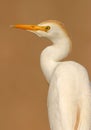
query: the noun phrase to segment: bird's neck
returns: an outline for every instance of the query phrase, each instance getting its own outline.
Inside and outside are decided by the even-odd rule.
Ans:
[[[69,53],[71,49],[71,42],[68,36],[63,38],[59,39],[61,38],[55,40],[55,39],[50,41],[54,42],[53,43],[53,45],[49,46],[42,51],[40,59],[40,62],[42,70],[46,78],[46,79],[48,82],[49,83],[53,74],[53,73],[55,70],[55,69],[60,62],[61,65],[61,62],[60,61],[66,57],[67,57],[67,56]]]

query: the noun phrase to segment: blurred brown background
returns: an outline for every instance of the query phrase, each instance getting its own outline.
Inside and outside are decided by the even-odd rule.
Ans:
[[[71,36],[73,44],[73,50],[71,54],[66,60],[74,60],[84,65],[88,70],[91,79],[91,0],[75,0],[77,1],[69,0],[30,0],[0,0],[0,130],[49,130],[49,126],[47,114],[46,100],[48,88],[48,85],[45,80],[40,68],[39,61],[40,53],[46,46],[50,44],[49,40],[39,38],[31,33],[19,30],[16,30],[9,28],[9,25],[14,24],[36,24],[48,19],[55,19],[61,21],[65,24],[66,28]]]

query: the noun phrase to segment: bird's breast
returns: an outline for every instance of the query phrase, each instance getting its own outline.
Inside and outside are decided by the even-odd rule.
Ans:
[[[61,117],[60,104],[59,106],[60,102],[59,96],[58,89],[55,85],[56,85],[56,83],[54,79],[53,84],[51,84],[49,88],[47,101],[48,113],[49,121],[51,129],[58,130],[62,129],[61,128]]]

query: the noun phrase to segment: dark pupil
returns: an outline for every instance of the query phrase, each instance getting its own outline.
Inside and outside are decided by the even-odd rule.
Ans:
[[[46,29],[49,30],[50,28],[50,26],[47,26]]]

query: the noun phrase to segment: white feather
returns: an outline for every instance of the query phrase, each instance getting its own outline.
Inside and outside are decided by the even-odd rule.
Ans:
[[[87,71],[83,66],[73,61],[64,61],[66,62],[59,61],[65,58],[69,53],[71,49],[71,43],[70,39],[62,27],[56,22],[53,21],[49,22],[45,22],[38,25],[43,26],[50,26],[51,29],[47,32],[41,31],[36,31],[37,36],[42,36],[47,38],[54,44],[44,49],[41,55],[40,61],[42,70],[49,84],[48,101],[47,105],[48,107],[48,114],[50,126],[51,130],[91,130],[91,87]]]

